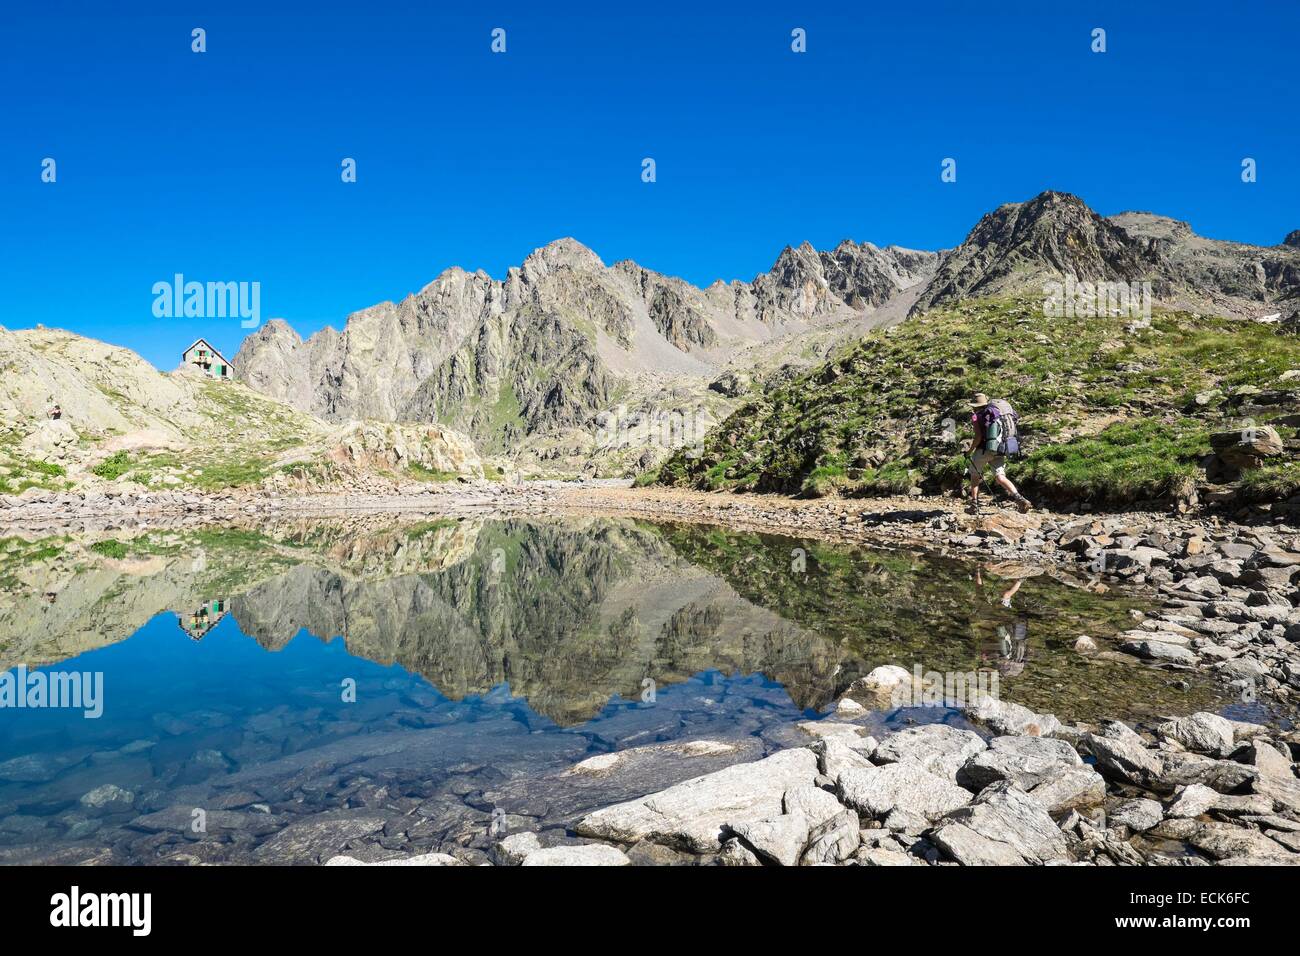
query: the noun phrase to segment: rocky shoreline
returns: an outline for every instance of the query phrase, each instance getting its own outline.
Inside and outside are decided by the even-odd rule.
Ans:
[[[1095,726],[1061,724],[1055,717],[987,698],[961,709],[975,730],[939,723],[910,727],[877,739],[855,720],[808,721],[798,726],[811,742],[693,778],[654,793],[586,813],[570,829],[498,833],[487,850],[402,856],[362,845],[327,858],[326,865],[594,865],[665,864],[749,866],[840,865],[891,866],[941,865],[1300,865],[1300,781],[1296,775],[1300,735],[1203,713],[1165,722],[1146,735],[1114,720]],[[586,759],[569,772],[613,775],[636,759],[639,748]],[[895,669],[885,665],[849,692],[870,698],[899,685]],[[701,739],[673,749],[709,755],[729,746]]]

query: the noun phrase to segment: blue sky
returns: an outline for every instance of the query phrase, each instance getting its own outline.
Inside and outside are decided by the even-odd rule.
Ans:
[[[1136,207],[1183,218],[1205,235],[1273,245],[1300,225],[1300,141],[1294,69],[1300,41],[1300,3],[853,3],[637,4],[617,13],[595,4],[273,3],[6,3],[0,17],[0,190],[6,328],[54,325],[131,347],[165,370],[199,333],[232,356],[244,333],[237,320],[156,319],[151,286],[180,272],[193,281],[260,281],[262,317],[281,316],[305,334],[383,299],[400,299],[454,264],[500,276],[537,245],[571,234],[610,262],[623,258],[702,284],[765,271],[786,243],[830,247],[843,238],[932,249],[957,244],[984,211],[1052,188],[1075,192],[1105,215]],[[1241,183],[1242,158],[1258,160],[1258,182]],[[1092,28],[1107,29],[1107,53],[1090,52]],[[357,159],[357,183],[340,181],[342,158]],[[193,27],[207,30],[207,53],[190,52]],[[944,157],[957,159],[957,183],[939,180]],[[656,159],[657,183],[641,182],[642,158]],[[43,158],[57,161],[57,183],[41,183]],[[495,27],[506,29],[506,54],[489,51]],[[790,51],[795,27],[807,30],[807,53]]]

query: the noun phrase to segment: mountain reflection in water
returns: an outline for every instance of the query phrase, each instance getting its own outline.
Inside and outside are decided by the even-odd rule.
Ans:
[[[396,800],[431,825],[418,846],[464,845],[484,816],[501,807],[538,825],[562,825],[582,809],[638,794],[638,782],[581,783],[564,776],[567,767],[593,753],[674,740],[717,739],[736,745],[730,758],[698,758],[697,773],[798,741],[793,722],[825,712],[853,681],[883,663],[940,672],[997,669],[1001,697],[1068,718],[1141,717],[1220,706],[1210,686],[1105,655],[1087,658],[1072,652],[1074,638],[1086,632],[1103,645],[1128,622],[1129,601],[1098,596],[1015,566],[980,568],[926,557],[684,525],[593,518],[533,520],[401,520],[391,516],[5,539],[0,557],[0,667],[103,673],[104,716],[92,721],[66,710],[0,710],[0,861],[307,860],[285,829],[306,815],[356,826],[355,813]],[[186,806],[231,814],[220,840],[195,840],[186,828]],[[951,719],[951,712],[878,714],[877,721]]]

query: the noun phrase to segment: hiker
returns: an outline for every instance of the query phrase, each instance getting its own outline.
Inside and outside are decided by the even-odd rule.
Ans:
[[[970,458],[970,499],[968,510],[973,514],[980,514],[979,493],[986,471],[991,468],[997,481],[1011,496],[1021,513],[1029,511],[1032,506],[1007,477],[1005,471],[1005,461],[1011,432],[1015,427],[1013,421],[1003,421],[1007,416],[997,403],[991,402],[985,393],[977,393],[972,400],[972,421],[974,436],[968,451]],[[1001,403],[1010,415],[1015,416],[1007,403]]]
[[[47,411],[48,417],[52,420],[60,420],[62,416],[61,406],[57,403],[54,403]]]

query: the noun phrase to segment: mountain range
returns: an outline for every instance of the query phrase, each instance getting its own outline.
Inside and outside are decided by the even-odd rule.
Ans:
[[[982,217],[959,246],[938,252],[844,242],[825,252],[804,244],[783,249],[772,268],[749,281],[716,282],[704,289],[625,260],[608,266],[575,239],[560,239],[535,251],[501,280],[453,267],[399,303],[385,302],[349,315],[341,331],[328,327],[304,340],[282,320],[272,320],[246,339],[235,360],[237,378],[254,389],[327,421],[363,419],[444,424],[468,433],[484,453],[512,458],[524,474],[591,472],[629,475],[653,466],[674,445],[696,441],[751,394],[787,382],[869,331],[960,300],[1037,293],[1053,280],[1147,283],[1158,302],[1242,320],[1300,311],[1300,229],[1276,246],[1262,247],[1200,237],[1186,223],[1142,211],[1101,217],[1076,196],[1049,190],[1026,202],[1006,204]]]

